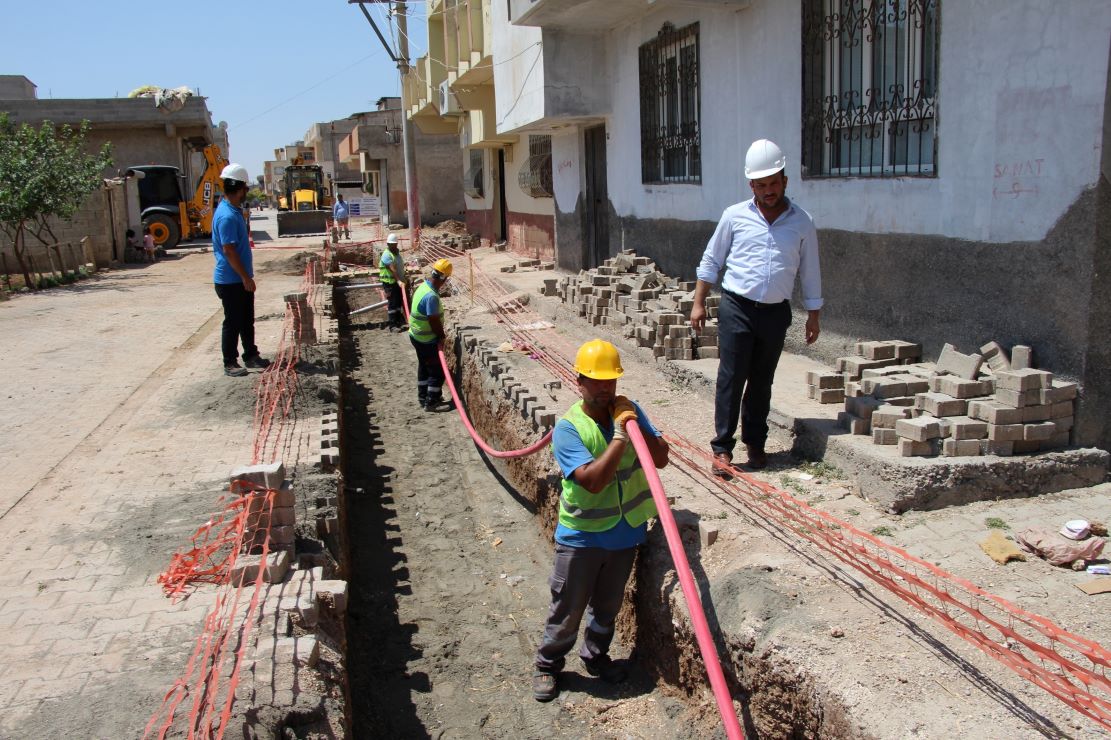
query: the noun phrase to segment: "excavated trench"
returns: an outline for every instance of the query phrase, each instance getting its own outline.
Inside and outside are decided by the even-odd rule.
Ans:
[[[560,478],[550,452],[495,462],[477,452],[454,413],[425,414],[416,406],[414,356],[406,336],[389,334],[379,323],[347,319],[346,295],[338,290],[334,299],[340,320],[341,572],[351,588],[347,616],[348,721],[354,737],[724,737],[660,527],[654,527],[638,559],[618,626],[619,644],[614,657],[629,659],[635,668],[627,685],[611,688],[588,677],[569,659],[560,699],[547,706],[531,700],[531,662],[547,608],[551,548]],[[789,658],[750,635],[723,635],[711,608],[708,613],[730,687],[748,737],[865,737],[846,711]],[[536,440],[538,431],[499,390],[473,352],[456,335],[449,358],[467,410],[480,435],[500,449],[522,448]],[[686,529],[688,550],[707,603],[710,586],[697,561],[698,538]],[[761,590],[763,572],[746,579],[744,571],[728,585],[744,600],[748,589]],[[775,611],[774,599],[764,599],[763,608]]]

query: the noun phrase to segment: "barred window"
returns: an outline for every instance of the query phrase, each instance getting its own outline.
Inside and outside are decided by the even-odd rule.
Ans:
[[[641,117],[642,183],[701,183],[700,119],[699,23],[695,23],[679,29],[666,22],[655,39],[639,47],[640,113]]]
[[[483,150],[479,149],[469,149],[469,166],[464,175],[464,180],[463,184],[465,193],[473,198],[484,198],[484,191]]]
[[[937,146],[936,125],[939,17],[941,0],[803,0],[803,176],[936,176]]]
[[[551,141],[551,135],[529,135],[529,158],[521,167],[518,177],[518,183],[523,191],[533,197],[553,197],[553,191]]]

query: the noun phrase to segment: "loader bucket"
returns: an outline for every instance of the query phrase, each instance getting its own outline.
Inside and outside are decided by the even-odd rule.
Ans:
[[[281,212],[277,215],[278,237],[322,234],[326,234],[328,211],[322,210],[314,210],[310,211],[293,211]]]

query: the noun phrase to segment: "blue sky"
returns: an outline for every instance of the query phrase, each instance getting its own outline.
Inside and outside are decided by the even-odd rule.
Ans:
[[[37,85],[39,98],[125,97],[132,89],[149,84],[171,87],[185,85],[205,96],[214,121],[228,121],[232,159],[246,166],[252,178],[262,172],[262,162],[273,157],[273,149],[302,138],[313,122],[331,120],[372,108],[379,97],[399,94],[397,70],[358,8],[342,0],[257,0],[227,4],[124,0],[105,2],[59,0],[4,4],[5,39],[0,46],[0,74],[23,74]],[[410,2],[410,58],[423,53],[426,43],[425,2]],[[386,34],[384,6],[366,5]]]

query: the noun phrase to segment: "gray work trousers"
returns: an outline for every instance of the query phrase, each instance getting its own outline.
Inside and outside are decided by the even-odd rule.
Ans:
[[[549,581],[552,600],[542,641],[536,656],[536,668],[539,672],[557,674],[563,669],[566,655],[575,645],[578,629],[585,611],[590,611],[579,656],[586,662],[607,654],[613,637],[614,623],[622,604],[625,586],[632,569],[636,553],[636,547],[620,550],[607,550],[600,548],[575,548],[556,544],[553,573]]]

